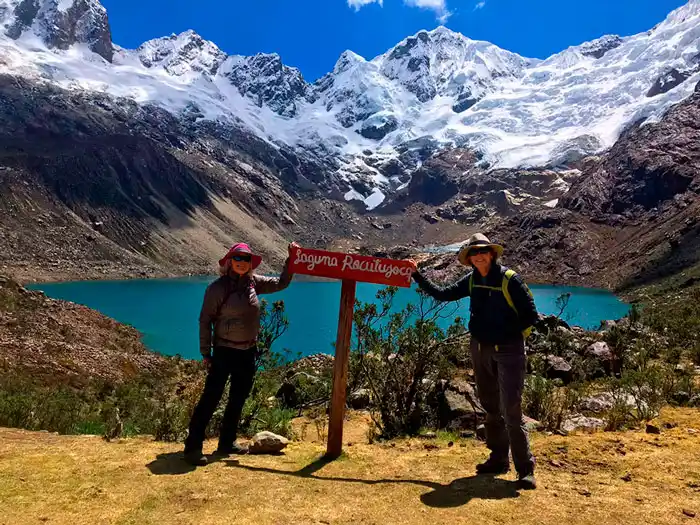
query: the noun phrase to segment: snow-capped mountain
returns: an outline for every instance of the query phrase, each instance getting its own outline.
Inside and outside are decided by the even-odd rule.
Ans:
[[[649,31],[630,37],[607,36],[565,50],[545,60],[527,59],[486,42],[475,41],[443,27],[411,36],[386,53],[368,60],[348,50],[342,54],[332,72],[310,85],[297,69],[284,65],[278,55],[230,56],[192,31],[147,42],[134,51],[112,45],[107,13],[97,0],[0,0],[0,71],[55,84],[68,89],[96,91],[160,106],[178,116],[222,123],[254,133],[275,147],[290,148],[299,155],[323,160],[327,176],[347,198],[363,199],[370,207],[381,203],[385,194],[406,184],[409,173],[436,149],[457,145],[479,151],[485,164],[501,167],[563,165],[610,147],[629,124],[642,120],[655,121],[670,107],[690,95],[700,79],[700,0],[691,0]]]
[[[96,0],[0,0],[0,31],[7,37],[16,40],[29,33],[39,37],[47,47],[64,50],[77,43],[86,44],[88,48],[108,61],[112,60],[113,49],[109,22],[106,9]]]

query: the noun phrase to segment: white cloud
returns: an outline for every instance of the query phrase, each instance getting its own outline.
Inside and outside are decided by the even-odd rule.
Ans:
[[[347,0],[348,6],[354,8],[358,12],[363,6],[368,5],[373,3],[377,3],[381,6],[383,6],[383,0]]]
[[[445,23],[452,13],[447,10],[446,0],[404,0],[404,4],[411,6],[432,10],[435,12],[438,19],[441,23]]]
[[[486,4],[486,1],[484,0],[480,0],[475,6],[474,10],[476,10],[484,8]]]
[[[441,23],[445,23],[452,13],[447,9],[446,0],[403,0],[405,5],[415,7],[431,10],[435,12],[437,18]],[[348,6],[358,11],[363,7],[370,4],[377,3],[383,7],[383,0],[347,0]],[[479,3],[486,4],[483,0]]]

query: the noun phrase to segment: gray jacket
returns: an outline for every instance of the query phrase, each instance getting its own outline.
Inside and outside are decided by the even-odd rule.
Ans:
[[[206,290],[199,319],[200,351],[203,356],[209,356],[213,347],[219,346],[237,349],[247,349],[255,345],[260,327],[260,303],[257,295],[274,293],[287,288],[293,276],[288,272],[288,260],[280,277],[270,277],[257,275],[236,277],[224,276],[211,283]]]

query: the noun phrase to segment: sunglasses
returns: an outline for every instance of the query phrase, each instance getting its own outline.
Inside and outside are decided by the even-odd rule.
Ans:
[[[483,247],[485,248],[476,248],[469,250],[468,255],[471,256],[484,254],[491,253],[491,249],[487,247]]]
[[[238,262],[248,262],[252,261],[250,256],[242,255],[235,255],[231,257],[232,260]]]

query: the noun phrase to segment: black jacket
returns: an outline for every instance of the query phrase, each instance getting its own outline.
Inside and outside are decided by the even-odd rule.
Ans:
[[[530,294],[527,286],[518,275],[513,276],[508,283],[508,290],[518,314],[509,305],[501,290],[507,268],[495,263],[488,275],[484,279],[479,272],[471,272],[454,284],[444,287],[438,287],[418,272],[414,273],[413,277],[419,287],[436,300],[445,301],[456,301],[470,296],[469,284],[470,276],[474,275],[473,288],[470,301],[470,314],[469,329],[475,340],[487,344],[505,344],[517,342],[523,339],[522,331],[536,324],[538,315],[534,300]],[[487,286],[490,288],[482,288],[478,286]]]

